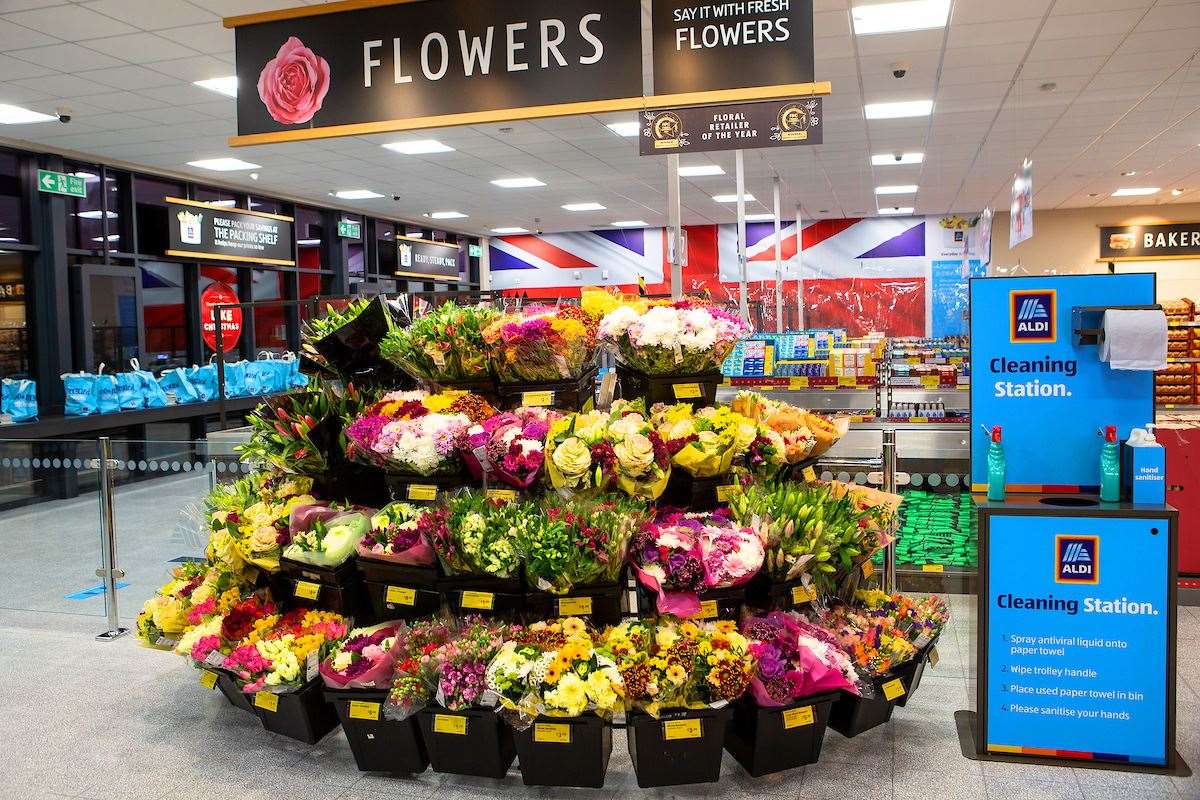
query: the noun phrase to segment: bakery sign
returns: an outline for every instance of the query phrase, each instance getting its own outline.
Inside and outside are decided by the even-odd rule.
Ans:
[[[397,267],[395,276],[414,279],[422,279],[439,282],[458,282],[460,278],[460,249],[458,245],[446,244],[413,237],[397,237]]]
[[[193,260],[198,259],[287,266],[295,266],[292,217],[231,208],[223,206],[169,197],[165,199],[168,212],[168,256]]]
[[[1100,262],[1143,260],[1159,260],[1200,258],[1200,222],[1150,225],[1137,225],[1101,228]]]

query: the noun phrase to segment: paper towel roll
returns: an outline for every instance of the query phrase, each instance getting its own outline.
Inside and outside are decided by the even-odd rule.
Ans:
[[[1116,370],[1158,371],[1167,367],[1168,328],[1166,316],[1161,310],[1107,310],[1104,315],[1103,323],[1104,335],[1100,348],[1100,358]]]

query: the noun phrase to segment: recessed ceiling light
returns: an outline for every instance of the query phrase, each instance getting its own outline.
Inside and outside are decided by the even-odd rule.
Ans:
[[[261,165],[251,163],[237,158],[227,157],[222,158],[204,159],[190,162],[186,162],[188,166],[209,170],[222,172],[231,171],[253,170],[261,168]]]
[[[334,196],[339,199],[346,200],[363,200],[381,198],[383,195],[370,190],[362,189],[356,189],[354,190],[340,190],[335,192]]]
[[[893,185],[889,186],[882,186],[876,187],[874,191],[876,195],[888,195],[909,194],[916,193],[919,188],[917,185]]]
[[[718,203],[734,203],[738,202],[738,195],[736,194],[713,195],[713,200]],[[753,202],[757,199],[752,194],[747,193],[743,195],[745,202]]]
[[[906,118],[928,116],[932,113],[933,101],[928,100],[912,101],[876,103],[865,104],[864,111],[867,119],[872,120]]]
[[[250,179],[254,181],[258,181],[260,176],[258,172],[253,172],[249,174]]]
[[[949,14],[950,0],[911,0],[913,1],[856,7],[852,9],[855,33],[861,35],[912,31],[941,28],[946,26]]]
[[[237,201],[233,199],[224,199],[223,200],[213,201],[207,204],[217,206],[224,207],[235,207]]]
[[[640,121],[626,121],[624,122],[611,123],[607,125],[610,130],[619,135],[625,137],[635,137],[639,135],[641,131],[641,125]]]
[[[119,234],[111,234],[107,237],[107,241],[117,241],[121,238]],[[106,237],[93,237],[91,241],[98,242],[104,242]]]
[[[1180,196],[1184,194],[1184,190],[1180,188],[1176,188],[1171,191],[1172,196],[1176,197]]]
[[[774,221],[776,216],[772,213],[758,213],[754,214],[749,214],[744,218],[749,222],[753,222]]]
[[[468,215],[464,213],[456,211],[438,211],[425,215],[432,219],[439,220],[466,219]]]
[[[893,207],[889,208],[882,208],[878,210],[881,215],[911,215],[915,212],[913,207]]]
[[[26,124],[53,121],[59,118],[58,117],[37,112],[14,105],[0,104],[0,124]]]
[[[643,220],[627,220],[625,221],[618,221],[613,223],[613,227],[624,228],[644,228],[649,227],[649,223]]]
[[[1137,175],[1137,170],[1130,170],[1128,171],[1124,171],[1120,174],[1125,177],[1131,177]]]
[[[715,176],[726,175],[724,169],[717,165],[694,165],[696,166],[679,167],[679,173],[680,177],[694,177]]]
[[[1120,188],[1110,196],[1115,197],[1147,196],[1156,194],[1162,190],[1157,187],[1133,187],[1131,188]]]
[[[518,177],[493,180],[491,183],[497,187],[509,189],[528,188],[542,187],[547,185],[535,177]]]
[[[436,140],[400,141],[381,145],[386,149],[405,155],[419,155],[450,152],[454,152],[455,148],[446,145]]]
[[[196,81],[195,80],[194,85],[232,98],[236,98],[238,94],[238,80],[236,75],[227,76]]]
[[[1050,81],[1052,82],[1046,82],[1039,85],[1039,90],[1043,92],[1053,92],[1057,90],[1058,86],[1056,82]]]
[[[500,235],[507,235],[524,234],[530,232],[526,229],[521,227],[502,227],[490,229],[492,233]]]
[[[99,176],[93,173],[82,171],[79,171],[70,173],[72,176],[81,178],[85,180],[85,182],[92,182],[99,181]]]
[[[877,166],[921,164],[924,160],[924,154],[920,152],[912,153],[890,154],[878,154],[872,156],[872,165]]]
[[[582,212],[606,210],[605,206],[601,204],[593,202],[568,204],[561,206],[564,210],[572,212]]]
[[[90,210],[76,213],[75,216],[82,219],[99,220],[104,215],[109,219],[113,219],[118,217],[118,213],[112,211],[108,211],[107,214],[99,210]]]
[[[302,247],[317,246],[321,244],[321,239],[301,239],[297,241],[297,245]]]

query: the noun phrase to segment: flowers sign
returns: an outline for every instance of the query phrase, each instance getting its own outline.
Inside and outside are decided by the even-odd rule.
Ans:
[[[257,86],[260,97],[272,118],[282,124],[294,125],[310,122],[322,106],[330,84],[330,70],[328,62],[303,44],[298,38],[291,36],[280,48],[275,58],[267,62],[260,75]]]

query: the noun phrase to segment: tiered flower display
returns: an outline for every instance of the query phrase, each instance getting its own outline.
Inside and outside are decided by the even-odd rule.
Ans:
[[[533,507],[530,503],[510,502],[489,498],[480,493],[466,492],[455,497],[446,504],[424,514],[418,521],[418,531],[429,540],[448,575],[485,575],[498,578],[515,578],[519,573],[521,562],[517,544],[523,536],[525,528],[533,523]]]
[[[553,594],[565,595],[575,587],[615,583],[624,565],[629,543],[648,515],[645,504],[619,495],[609,495],[591,498],[576,498],[568,501],[549,493],[540,502],[537,514],[521,530],[518,545],[525,562],[526,578],[530,585]]]
[[[365,689],[390,688],[394,672],[395,660],[394,650],[401,627],[399,623],[388,623],[349,631],[345,640],[331,648],[328,657],[320,664],[320,673],[327,686],[336,689]]]
[[[576,306],[561,306],[554,308],[533,306],[497,319],[484,329],[483,336],[494,372],[503,383],[545,383],[579,378],[596,363],[597,325],[595,319]]]
[[[453,303],[445,303],[426,315],[413,320],[409,327],[393,329],[381,343],[380,350],[384,357],[414,377],[436,383],[479,380],[489,376],[488,346],[482,333],[501,316],[499,312],[487,306],[461,307]]]
[[[747,617],[742,623],[741,632],[751,641],[750,650],[755,660],[755,672],[749,688],[757,704],[762,707],[776,707],[788,705],[798,700],[826,692],[841,690],[857,693],[857,675],[849,658],[840,648],[837,641],[826,631],[813,625],[796,613],[772,612],[762,616]]]
[[[436,560],[436,555],[431,545],[420,529],[418,523],[425,510],[406,503],[394,503],[387,506],[371,517],[370,530],[357,544],[358,557],[412,566],[432,566]]]
[[[621,306],[602,319],[599,328],[600,339],[616,347],[623,364],[649,375],[691,375],[717,371],[738,340],[750,332],[750,327],[738,317],[716,307],[685,300],[670,304],[654,305],[642,312],[631,306]]]
[[[521,489],[528,489],[541,477],[545,456],[545,441],[551,426],[561,415],[549,409],[535,408],[520,408],[513,412],[501,413],[470,427],[466,433],[463,456],[473,476],[478,479],[486,475],[489,481]]]

